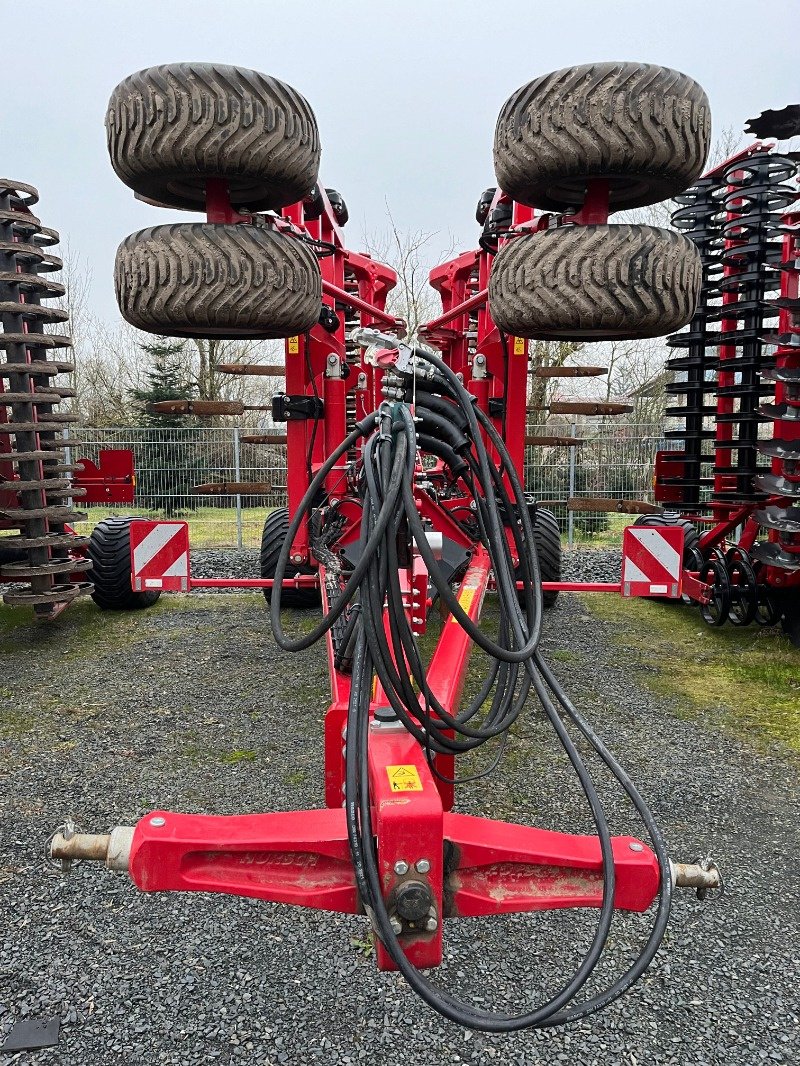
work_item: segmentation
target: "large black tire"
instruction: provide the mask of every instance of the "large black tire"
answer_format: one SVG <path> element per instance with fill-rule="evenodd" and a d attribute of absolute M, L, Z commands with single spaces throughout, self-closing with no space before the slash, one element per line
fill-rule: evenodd
<path fill-rule="evenodd" d="M 562 556 L 560 528 L 556 516 L 548 509 L 537 507 L 531 513 L 533 528 L 535 549 L 539 564 L 541 580 L 548 582 L 560 581 Z M 558 591 L 544 591 L 542 595 L 544 608 L 554 607 L 559 595 Z M 524 604 L 524 597 L 519 595 L 520 603 Z"/>
<path fill-rule="evenodd" d="M 278 338 L 296 335 L 314 327 L 321 312 L 321 277 L 316 257 L 310 248 L 296 239 L 265 228 L 243 225 L 187 223 L 152 227 L 130 235 L 117 250 L 115 278 L 117 298 L 122 315 L 131 325 L 148 332 L 172 336 L 244 338 Z"/>
<path fill-rule="evenodd" d="M 680 233 L 642 225 L 594 225 L 561 227 L 511 239 L 493 260 L 489 285 L 489 310 L 498 328 L 515 336 L 551 340 L 627 339 L 659 336 L 677 331 L 692 319 L 699 297 L 703 274 L 697 245 Z"/>
<path fill-rule="evenodd" d="M 205 204 L 205 184 L 208 178 L 225 178 L 232 202 L 236 207 L 257 210 L 278 209 L 307 195 L 317 180 L 320 156 L 319 136 L 315 117 L 306 99 L 287 84 L 256 71 L 218 64 L 182 63 L 147 68 L 128 77 L 113 90 L 106 114 L 107 144 L 113 168 L 121 180 L 144 198 L 169 207 L 203 211 Z"/>
<path fill-rule="evenodd" d="M 93 584 L 92 598 L 101 609 L 114 610 L 134 610 L 147 608 L 155 604 L 161 594 L 159 590 L 133 591 L 131 583 L 130 528 L 132 523 L 141 520 L 135 517 L 111 517 L 100 522 L 91 533 L 88 554 L 92 567 L 87 576 Z"/>
<path fill-rule="evenodd" d="M 692 184 L 703 170 L 708 152 L 711 128 L 710 107 L 704 90 L 691 78 L 674 70 L 654 65 L 631 63 L 597 63 L 562 69 L 539 78 L 521 87 L 504 103 L 497 121 L 494 143 L 494 167 L 500 187 L 516 201 L 543 209 L 560 211 L 583 204 L 588 178 L 609 179 L 611 210 L 641 206 L 672 197 Z"/>
<path fill-rule="evenodd" d="M 261 578 L 270 579 L 274 577 L 279 554 L 287 537 L 289 528 L 289 516 L 287 508 L 279 508 L 269 514 L 263 528 L 260 555 Z M 286 586 L 281 589 L 281 607 L 306 609 L 317 608 L 321 605 L 321 594 L 317 588 L 299 589 Z M 316 573 L 313 568 L 290 563 L 287 568 L 287 575 L 292 576 L 297 573 L 308 575 Z M 271 589 L 263 589 L 267 602 L 271 602 Z"/>

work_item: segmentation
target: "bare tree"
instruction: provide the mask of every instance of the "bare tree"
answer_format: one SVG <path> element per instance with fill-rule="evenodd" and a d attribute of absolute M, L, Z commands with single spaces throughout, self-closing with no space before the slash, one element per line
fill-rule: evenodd
<path fill-rule="evenodd" d="M 566 341 L 546 341 L 537 340 L 529 342 L 529 356 L 531 369 L 564 367 L 570 358 L 580 352 L 583 346 L 580 342 Z M 548 413 L 546 409 L 557 394 L 562 379 L 557 377 L 539 377 L 534 372 L 530 379 L 528 390 L 529 423 L 532 428 L 541 427 L 547 421 Z"/>
<path fill-rule="evenodd" d="M 283 383 L 281 378 L 244 375 L 230 375 L 219 370 L 220 365 L 232 363 L 242 364 L 282 366 L 284 361 L 283 342 L 252 339 L 233 340 L 218 338 L 205 339 L 193 338 L 186 344 L 187 368 L 187 377 L 195 385 L 198 398 L 205 400 L 233 400 L 251 404 L 266 404 Z"/>
<path fill-rule="evenodd" d="M 428 281 L 430 265 L 423 261 L 423 254 L 436 233 L 419 230 L 403 232 L 399 229 L 387 205 L 389 228 L 382 233 L 362 236 L 367 254 L 393 268 L 397 274 L 397 286 L 389 293 L 386 311 L 406 321 L 409 337 L 416 337 L 420 326 L 438 315 L 441 309 L 439 297 Z M 437 261 L 442 262 L 452 255 L 452 245 Z"/>

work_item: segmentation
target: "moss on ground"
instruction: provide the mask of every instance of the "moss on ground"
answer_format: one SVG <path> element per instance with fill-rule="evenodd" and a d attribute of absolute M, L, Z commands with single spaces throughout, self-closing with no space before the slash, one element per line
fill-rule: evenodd
<path fill-rule="evenodd" d="M 638 668 L 640 682 L 660 695 L 680 698 L 680 708 L 693 715 L 710 712 L 723 725 L 745 739 L 762 743 L 775 742 L 800 754 L 800 653 L 777 628 L 762 629 L 756 626 L 739 629 L 727 625 L 719 629 L 708 628 L 694 609 L 644 600 L 589 594 L 581 596 L 582 603 L 596 617 L 610 624 L 615 643 Z"/>

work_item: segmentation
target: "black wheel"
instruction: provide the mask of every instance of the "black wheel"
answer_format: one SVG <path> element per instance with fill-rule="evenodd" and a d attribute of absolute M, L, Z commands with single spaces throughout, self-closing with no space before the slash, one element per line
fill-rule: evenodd
<path fill-rule="evenodd" d="M 205 182 L 210 178 L 226 179 L 232 204 L 256 210 L 277 209 L 302 199 L 314 187 L 319 169 L 320 149 L 317 123 L 307 100 L 289 85 L 259 72 L 230 66 L 200 63 L 180 63 L 147 68 L 124 79 L 111 94 L 106 116 L 107 144 L 113 168 L 121 180 L 142 197 L 168 207 L 203 210 L 205 206 Z"/>
<path fill-rule="evenodd" d="M 800 601 L 798 592 L 796 590 L 792 593 L 785 593 L 782 598 L 783 614 L 781 620 L 781 628 L 794 647 L 800 648 Z"/>
<path fill-rule="evenodd" d="M 555 582 L 561 580 L 561 536 L 557 517 L 548 509 L 537 507 L 531 511 L 536 555 L 537 554 L 542 582 Z M 556 591 L 544 591 L 542 595 L 543 605 L 547 608 L 554 606 L 560 594 Z M 524 603 L 524 597 L 520 594 L 520 603 Z"/>
<path fill-rule="evenodd" d="M 117 298 L 123 318 L 143 331 L 171 336 L 281 338 L 305 332 L 317 323 L 321 309 L 321 278 L 317 259 L 309 247 L 294 238 L 261 227 L 199 223 L 183 223 L 149 228 L 130 235 L 117 250 L 115 278 Z"/>
<path fill-rule="evenodd" d="M 648 527 L 669 525 L 682 527 L 684 531 L 684 538 L 683 561 L 685 565 L 693 559 L 692 552 L 699 544 L 699 535 L 693 523 L 687 519 L 681 519 L 659 514 L 646 514 L 638 517 L 633 524 L 638 527 Z"/>
<path fill-rule="evenodd" d="M 700 255 L 695 244 L 681 233 L 640 225 L 565 226 L 511 239 L 497 254 L 492 265 L 489 286 L 489 309 L 496 326 L 512 335 L 548 340 L 628 339 L 654 337 L 677 331 L 690 321 L 698 301 L 702 279 Z"/>
<path fill-rule="evenodd" d="M 712 586 L 711 597 L 709 603 L 700 605 L 700 612 L 703 619 L 709 626 L 716 627 L 722 626 L 728 617 L 731 601 L 731 588 L 726 569 L 723 563 L 715 561 L 707 561 L 703 566 L 700 572 L 700 581 Z"/>
<path fill-rule="evenodd" d="M 287 508 L 279 508 L 269 514 L 263 527 L 260 555 L 260 570 L 262 579 L 274 578 L 276 564 L 289 530 L 289 516 Z M 281 591 L 281 606 L 304 609 L 320 607 L 321 603 L 321 594 L 318 588 L 294 588 L 284 585 Z M 295 574 L 310 575 L 316 573 L 315 569 L 308 566 L 299 566 L 290 563 L 287 568 L 286 575 L 291 578 Z M 271 589 L 263 589 L 267 602 L 271 602 Z"/>
<path fill-rule="evenodd" d="M 133 591 L 131 584 L 130 529 L 131 523 L 142 520 L 136 517 L 111 517 L 100 522 L 92 532 L 87 550 L 92 566 L 87 576 L 93 584 L 92 598 L 101 609 L 120 610 L 143 609 L 154 605 L 161 595 L 159 590 Z"/>
<path fill-rule="evenodd" d="M 583 203 L 588 178 L 608 179 L 612 210 L 642 206 L 672 197 L 692 184 L 704 168 L 710 142 L 711 122 L 709 104 L 704 90 L 690 77 L 665 67 L 633 63 L 597 63 L 562 69 L 539 78 L 521 87 L 506 101 L 498 118 L 494 141 L 494 164 L 499 186 L 517 202 L 558 212 Z"/>
<path fill-rule="evenodd" d="M 322 214 L 324 210 L 324 203 L 319 185 L 315 184 L 312 190 L 303 200 L 303 213 L 305 221 L 312 221 L 318 219 Z"/>

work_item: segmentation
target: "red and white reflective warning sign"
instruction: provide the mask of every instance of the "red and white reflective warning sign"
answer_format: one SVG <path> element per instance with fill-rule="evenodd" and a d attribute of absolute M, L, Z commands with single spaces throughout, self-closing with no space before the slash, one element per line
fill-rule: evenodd
<path fill-rule="evenodd" d="M 188 523 L 181 521 L 147 521 L 143 520 L 130 523 L 130 537 L 132 586 L 134 591 L 156 590 L 171 591 L 189 591 L 189 542 Z"/>
<path fill-rule="evenodd" d="M 682 594 L 682 564 L 685 532 L 682 526 L 671 525 L 667 526 L 631 526 L 624 529 L 622 569 L 622 595 L 626 597 L 637 596 L 643 597 L 654 596 L 677 598 Z"/>

